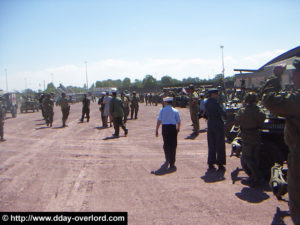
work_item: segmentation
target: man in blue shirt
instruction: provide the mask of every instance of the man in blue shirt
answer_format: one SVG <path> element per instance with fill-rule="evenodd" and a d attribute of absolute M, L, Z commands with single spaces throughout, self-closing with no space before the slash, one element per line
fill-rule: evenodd
<path fill-rule="evenodd" d="M 161 124 L 162 124 L 162 130 L 163 142 L 164 142 L 163 146 L 165 154 L 165 157 L 166 161 L 164 165 L 164 166 L 166 170 L 170 164 L 170 170 L 176 170 L 175 164 L 176 156 L 177 139 L 177 135 L 180 130 L 181 121 L 180 116 L 178 110 L 177 110 L 172 107 L 173 97 L 167 97 L 163 99 L 163 101 L 165 106 L 160 111 L 157 122 L 156 131 L 156 137 L 158 137 L 158 130 Z"/>

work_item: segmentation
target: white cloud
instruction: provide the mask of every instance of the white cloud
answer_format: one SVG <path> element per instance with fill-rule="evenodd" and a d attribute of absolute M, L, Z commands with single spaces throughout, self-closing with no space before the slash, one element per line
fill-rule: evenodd
<path fill-rule="evenodd" d="M 156 79 L 160 79 L 163 75 L 169 75 L 174 78 L 182 80 L 181 79 L 189 77 L 212 78 L 216 74 L 221 73 L 222 69 L 222 64 L 221 59 L 211 60 L 200 58 L 181 59 L 164 58 L 148 59 L 132 61 L 117 59 L 110 59 L 94 62 L 88 62 L 87 67 L 89 86 L 97 80 L 115 79 L 119 79 L 123 80 L 126 76 L 132 79 L 143 79 L 148 74 L 153 75 Z M 44 70 L 36 71 L 17 72 L 10 75 L 9 86 L 11 90 L 15 89 L 22 90 L 26 87 L 34 89 L 43 89 L 44 80 L 46 84 L 52 81 L 52 77 L 56 86 L 60 83 L 82 87 L 86 81 L 86 74 L 85 65 L 63 65 L 55 68 L 45 68 Z M 225 71 L 225 75 L 232 75 L 236 72 L 232 70 L 236 68 L 249 69 L 257 69 L 275 57 L 284 52 L 284 50 L 279 49 L 277 50 L 264 52 L 242 58 L 235 58 L 231 56 L 224 56 Z"/>

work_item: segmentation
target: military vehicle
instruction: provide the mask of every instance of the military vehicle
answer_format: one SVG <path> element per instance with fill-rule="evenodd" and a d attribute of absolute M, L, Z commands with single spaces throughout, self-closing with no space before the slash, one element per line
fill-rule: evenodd
<path fill-rule="evenodd" d="M 17 98 L 16 93 L 13 93 L 10 92 L 6 93 L 1 96 L 2 98 L 2 107 L 5 113 L 3 114 L 10 113 L 11 113 L 13 118 L 15 118 L 17 115 L 17 109 L 18 107 L 17 102 Z"/>
<path fill-rule="evenodd" d="M 276 117 L 269 114 L 267 114 L 267 117 L 264 123 L 264 126 L 261 133 L 262 139 L 262 144 L 260 150 L 260 156 L 259 167 L 262 174 L 266 180 L 269 180 L 271 175 L 271 169 L 275 163 L 282 165 L 287 160 L 288 152 L 288 147 L 284 141 L 284 134 L 285 118 L 280 117 Z M 242 150 L 242 140 L 237 137 L 232 143 L 232 154 L 230 155 L 235 155 L 239 157 L 238 151 Z M 238 136 L 239 129 L 234 126 L 231 131 L 233 136 Z M 249 175 L 251 175 L 251 173 L 241 159 L 241 164 L 245 172 Z"/>
<path fill-rule="evenodd" d="M 226 119 L 224 125 L 225 138 L 226 137 L 228 139 L 226 140 L 232 142 L 235 137 L 236 137 L 237 133 L 235 132 L 231 132 L 233 126 L 235 122 L 235 113 L 242 107 L 242 103 L 240 103 L 238 99 L 233 99 L 235 100 L 228 101 L 228 102 L 225 107 L 226 113 Z"/>
<path fill-rule="evenodd" d="M 25 112 L 27 113 L 29 111 L 35 112 L 36 111 L 38 112 L 39 111 L 39 107 L 40 107 L 38 102 L 33 100 L 28 99 L 23 102 L 22 103 L 20 107 L 20 111 L 21 113 Z"/>

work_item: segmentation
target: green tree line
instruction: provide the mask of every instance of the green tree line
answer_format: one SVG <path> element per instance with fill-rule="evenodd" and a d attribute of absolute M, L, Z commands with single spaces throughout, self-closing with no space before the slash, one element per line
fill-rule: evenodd
<path fill-rule="evenodd" d="M 214 78 L 210 79 L 201 79 L 197 77 L 193 78 L 191 77 L 185 78 L 181 80 L 175 79 L 168 75 L 164 76 L 159 80 L 155 79 L 151 74 L 145 76 L 143 80 L 136 79 L 133 81 L 127 77 L 122 80 L 118 79 L 119 80 L 114 80 L 110 79 L 101 81 L 96 81 L 93 87 L 99 88 L 104 87 L 115 87 L 121 90 L 125 90 L 148 91 L 156 91 L 160 90 L 165 87 L 183 87 L 187 86 L 191 84 L 198 85 L 203 85 L 224 86 L 224 84 L 227 89 L 233 87 L 234 83 L 234 77 L 227 77 L 226 76 L 224 80 L 222 74 L 217 74 Z"/>

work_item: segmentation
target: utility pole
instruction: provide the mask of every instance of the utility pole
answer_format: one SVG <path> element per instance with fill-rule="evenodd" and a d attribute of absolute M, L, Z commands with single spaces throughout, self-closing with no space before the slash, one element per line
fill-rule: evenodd
<path fill-rule="evenodd" d="M 6 79 L 6 90 L 8 93 L 8 82 L 7 73 L 7 69 L 5 69 Z"/>
<path fill-rule="evenodd" d="M 223 81 L 224 89 L 225 87 L 225 75 L 224 60 L 223 50 L 224 46 L 222 45 L 219 47 L 221 48 L 222 58 L 222 69 Z"/>

